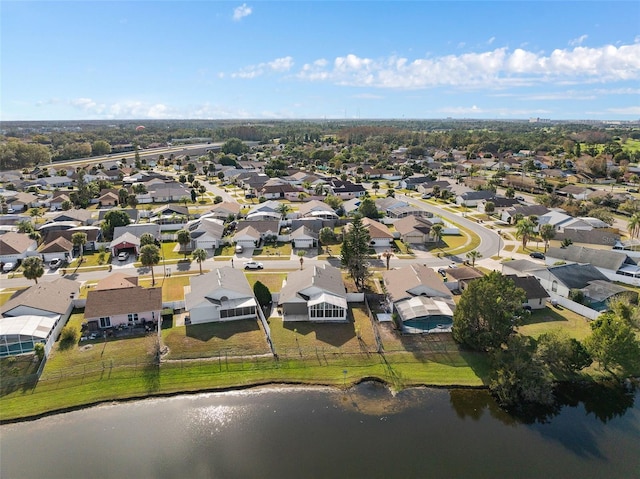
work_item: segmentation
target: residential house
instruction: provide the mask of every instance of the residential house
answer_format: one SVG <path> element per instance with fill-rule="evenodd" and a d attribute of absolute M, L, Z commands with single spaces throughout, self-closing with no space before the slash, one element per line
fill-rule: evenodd
<path fill-rule="evenodd" d="M 560 195 L 570 197 L 577 200 L 586 200 L 588 197 L 594 190 L 591 188 L 578 185 L 569 184 L 562 188 L 556 191 Z"/>
<path fill-rule="evenodd" d="M 630 284 L 640 285 L 640 267 L 637 262 L 622 251 L 607 250 L 590 248 L 572 244 L 565 248 L 550 247 L 547 252 L 546 257 L 546 264 L 552 265 L 561 261 L 573 263 L 588 263 L 596 268 L 610 280 L 623 282 Z"/>
<path fill-rule="evenodd" d="M 543 309 L 546 307 L 546 303 L 549 298 L 549 295 L 536 278 L 532 276 L 528 276 L 508 275 L 507 277 L 513 281 L 516 287 L 522 289 L 525 293 L 525 301 L 522 305 L 533 310 L 539 309 Z"/>
<path fill-rule="evenodd" d="M 602 311 L 607 309 L 608 300 L 623 295 L 633 295 L 637 297 L 637 293 L 633 293 L 628 289 L 610 282 L 604 274 L 590 264 L 569 263 L 563 265 L 551 266 L 545 269 L 536 270 L 531 272 L 539 280 L 541 285 L 553 296 L 554 294 L 571 300 L 575 295 L 575 291 L 580 291 L 591 309 Z"/>
<path fill-rule="evenodd" d="M 468 207 L 475 207 L 483 200 L 489 200 L 496 195 L 492 191 L 486 190 L 482 190 L 478 191 L 469 191 L 461 194 L 456 197 L 456 205 L 464 205 Z"/>
<path fill-rule="evenodd" d="M 413 216 L 408 216 L 395 222 L 394 227 L 399 234 L 402 241 L 406 244 L 422 244 L 435 241 L 435 239 L 431 234 L 431 228 L 433 223 L 425 218 Z"/>
<path fill-rule="evenodd" d="M 70 222 L 68 221 L 76 222 L 78 226 L 88 226 L 93 224 L 95 220 L 91 211 L 82 209 L 69 209 L 71 210 L 63 211 L 46 217 L 48 222 Z"/>
<path fill-rule="evenodd" d="M 29 256 L 34 255 L 37 248 L 37 244 L 36 240 L 31 239 L 28 234 L 20 233 L 11 231 L 0 236 L 0 262 L 3 266 L 6 263 L 17 263 Z"/>
<path fill-rule="evenodd" d="M 433 195 L 434 193 L 434 188 L 438 189 L 435 191 L 451 191 L 451 186 L 449 182 L 445 180 L 441 180 L 439 181 L 430 181 L 422 183 L 417 186 L 417 191 L 422 194 Z"/>
<path fill-rule="evenodd" d="M 405 201 L 391 197 L 376 199 L 375 203 L 378 210 L 383 212 L 386 217 L 393 218 L 403 218 L 409 216 L 433 217 L 432 213 L 412 205 Z"/>
<path fill-rule="evenodd" d="M 69 262 L 73 256 L 73 243 L 69 240 L 60 236 L 47 243 L 43 243 L 37 250 L 45 263 L 47 263 L 56 258 L 62 259 Z"/>
<path fill-rule="evenodd" d="M 282 203 L 274 200 L 269 200 L 255 205 L 250 208 L 247 214 L 247 220 L 280 220 L 282 216 L 280 212 L 278 211 Z"/>
<path fill-rule="evenodd" d="M 286 199 L 290 201 L 299 201 L 299 196 L 302 190 L 292 185 L 285 183 L 280 184 L 270 184 L 272 185 L 265 184 L 262 188 L 258 190 L 258 195 L 267 199 Z"/>
<path fill-rule="evenodd" d="M 59 278 L 49 282 L 41 282 L 26 289 L 15 293 L 0 309 L 0 357 L 10 356 L 32 352 L 36 343 L 44 343 L 46 357 L 50 351 L 67 321 L 73 309 L 74 300 L 79 294 L 79 283 L 65 278 Z"/>
<path fill-rule="evenodd" d="M 60 188 L 72 186 L 73 180 L 66 176 L 55 176 L 53 177 L 47 177 L 39 178 L 36 182 L 42 189 L 49 190 L 54 190 Z"/>
<path fill-rule="evenodd" d="M 226 221 L 229 217 L 233 216 L 235 220 L 240 213 L 242 207 L 238 203 L 232 202 L 222 202 L 212 206 L 206 214 L 214 218 L 220 219 Z"/>
<path fill-rule="evenodd" d="M 192 241 L 193 249 L 200 248 L 207 250 L 214 250 L 222 245 L 222 240 L 224 233 L 224 224 L 222 220 L 212 217 L 207 215 L 187 223 L 186 228 L 190 233 Z"/>
<path fill-rule="evenodd" d="M 319 246 L 318 245 L 318 234 L 308 227 L 303 225 L 296 229 L 290 234 L 290 238 L 293 248 L 298 248 L 307 249 Z"/>
<path fill-rule="evenodd" d="M 518 200 L 514 198 L 513 199 L 497 196 L 495 196 L 486 200 L 481 200 L 477 205 L 477 211 L 480 213 L 485 213 L 486 204 L 489 202 L 493 203 L 495 213 L 499 213 L 507 209 L 513 208 L 515 205 L 520 204 Z"/>
<path fill-rule="evenodd" d="M 258 305 L 247 279 L 242 270 L 228 267 L 222 267 L 204 275 L 192 276 L 190 280 L 190 290 L 185 296 L 186 308 L 189 313 L 190 324 L 248 319 L 256 320 Z"/>
<path fill-rule="evenodd" d="M 391 308 L 397 315 L 403 330 L 410 333 L 439 332 L 450 331 L 453 321 L 453 313 L 455 306 L 451 292 L 443 282 L 441 277 L 431 268 L 417 264 L 413 264 L 404 267 L 383 272 L 383 282 Z"/>
<path fill-rule="evenodd" d="M 97 200 L 98 207 L 113 207 L 118 206 L 119 202 L 119 194 L 113 191 L 107 191 L 101 194 Z"/>
<path fill-rule="evenodd" d="M 411 190 L 417 190 L 418 186 L 423 184 L 433 182 L 432 177 L 428 176 L 413 176 L 402 179 L 399 184 L 401 188 Z"/>
<path fill-rule="evenodd" d="M 102 232 L 99 227 L 89 226 L 80 226 L 62 230 L 49 230 L 44 233 L 42 239 L 43 244 L 50 243 L 60 237 L 64 238 L 71 242 L 73 234 L 80 232 L 86 234 L 87 240 L 83 248 L 84 251 L 94 251 L 98 249 L 96 243 L 102 242 Z M 75 248 L 74 250 L 74 256 L 76 253 Z"/>
<path fill-rule="evenodd" d="M 501 220 L 508 223 L 515 223 L 515 218 L 519 217 L 526 218 L 532 216 L 538 217 L 544 215 L 550 211 L 547 207 L 540 205 L 519 205 L 521 206 L 516 206 L 503 210 L 501 214 Z"/>
<path fill-rule="evenodd" d="M 151 211 L 149 218 L 149 222 L 159 225 L 161 231 L 175 231 L 184 228 L 188 221 L 189 217 L 189 212 L 188 207 L 175 205 L 164 205 Z"/>
<path fill-rule="evenodd" d="M 578 229 L 583 230 L 592 230 L 593 226 L 587 221 L 583 219 L 575 218 L 574 217 L 558 211 L 549 211 L 549 212 L 538 217 L 538 224 L 536 229 L 539 230 L 540 226 L 547 224 L 551 224 L 556 232 L 561 232 L 568 228 L 574 230 Z"/>
<path fill-rule="evenodd" d="M 299 217 L 305 217 L 318 218 L 326 220 L 337 220 L 339 217 L 334 210 L 330 206 L 323 202 L 318 200 L 312 200 L 302 204 L 298 208 L 298 213 Z"/>
<path fill-rule="evenodd" d="M 120 275 L 113 278 L 108 277 L 87 293 L 87 297 L 84 316 L 90 330 L 94 330 L 121 327 L 132 327 L 150 324 L 155 324 L 161 319 L 162 303 L 162 288 L 141 288 L 135 280 L 125 279 Z"/>
<path fill-rule="evenodd" d="M 480 271 L 473 267 L 467 266 L 460 266 L 458 267 L 446 269 L 447 280 L 447 287 L 452 290 L 464 291 L 471 282 L 484 276 Z"/>
<path fill-rule="evenodd" d="M 369 234 L 370 238 L 370 246 L 377 247 L 389 248 L 394 239 L 392 234 L 387 226 L 375 220 L 366 217 L 362 219 L 362 224 Z M 346 228 L 351 225 L 348 224 L 344 227 Z"/>
<path fill-rule="evenodd" d="M 254 220 L 248 219 L 246 220 L 242 220 L 237 223 L 237 234 L 242 230 L 248 227 L 254 228 L 258 233 L 261 240 L 263 240 L 268 237 L 278 236 L 280 227 L 280 220 Z"/>
<path fill-rule="evenodd" d="M 140 204 L 150 202 L 157 203 L 178 202 L 185 198 L 190 200 L 191 194 L 189 188 L 182 184 L 174 181 L 169 181 L 153 180 L 147 183 L 147 194 L 137 195 Z"/>
<path fill-rule="evenodd" d="M 62 208 L 62 204 L 66 202 L 70 202 L 70 197 L 67 192 L 59 191 L 54 191 L 52 196 L 44 201 L 45 206 L 49 207 L 52 211 L 61 210 Z"/>
<path fill-rule="evenodd" d="M 339 268 L 326 264 L 309 267 L 289 273 L 286 281 L 281 290 L 278 301 L 278 307 L 282 313 L 283 321 L 343 322 L 347 321 L 347 294 Z"/>
<path fill-rule="evenodd" d="M 335 179 L 332 179 L 329 184 L 329 187 L 332 194 L 344 200 L 355 198 L 359 198 L 365 196 L 366 192 L 365 188 L 360 184 L 355 184 L 348 181 L 344 181 Z"/>
<path fill-rule="evenodd" d="M 7 203 L 8 207 L 13 209 L 15 213 L 16 212 L 20 212 L 28 210 L 30 208 L 38 206 L 39 200 L 37 196 L 33 194 L 25 192 L 17 192 L 16 194 L 11 196 L 7 198 Z"/>
<path fill-rule="evenodd" d="M 581 244 L 600 245 L 614 247 L 620 240 L 621 236 L 606 229 L 599 229 L 587 230 L 567 228 L 560 232 L 556 232 L 554 239 L 560 241 L 569 240 L 574 244 Z"/>

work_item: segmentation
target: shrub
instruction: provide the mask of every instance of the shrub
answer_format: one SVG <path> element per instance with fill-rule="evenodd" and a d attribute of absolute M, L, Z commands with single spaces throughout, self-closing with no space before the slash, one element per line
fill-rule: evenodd
<path fill-rule="evenodd" d="M 74 327 L 70 325 L 66 325 L 61 332 L 60 341 L 64 343 L 75 343 L 78 339 L 78 334 L 79 336 L 78 330 Z"/>

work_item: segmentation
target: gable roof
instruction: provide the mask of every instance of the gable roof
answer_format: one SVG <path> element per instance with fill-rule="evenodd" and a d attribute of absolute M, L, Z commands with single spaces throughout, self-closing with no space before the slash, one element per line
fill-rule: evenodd
<path fill-rule="evenodd" d="M 385 287 L 390 299 L 395 302 L 416 296 L 440 297 L 451 298 L 452 294 L 446 286 L 439 275 L 432 269 L 423 265 L 417 264 L 413 264 L 404 267 L 383 272 L 383 279 Z"/>
<path fill-rule="evenodd" d="M 539 282 L 538 279 L 533 276 L 528 276 L 506 275 L 506 277 L 510 279 L 515 283 L 516 287 L 520 288 L 525 291 L 526 298 L 527 300 L 548 298 L 549 295 Z"/>
<path fill-rule="evenodd" d="M 25 233 L 9 232 L 0 236 L 0 255 L 4 255 L 19 254 L 23 253 L 36 244 L 36 241 L 32 239 Z"/>
<path fill-rule="evenodd" d="M 233 268 L 226 266 L 206 274 L 191 277 L 190 282 L 190 292 L 185 295 L 186 308 L 188 311 L 204 301 L 212 302 L 220 299 L 228 291 L 234 292 L 243 299 L 249 299 L 255 301 L 253 292 L 242 270 Z"/>
<path fill-rule="evenodd" d="M 55 253 L 60 252 L 60 253 L 72 251 L 73 247 L 73 243 L 65 238 L 60 236 L 56 238 L 50 242 L 42 245 L 38 248 L 38 252 L 43 253 Z"/>
<path fill-rule="evenodd" d="M 554 266 L 548 268 L 548 272 L 556 278 L 560 282 L 570 289 L 582 289 L 592 281 L 599 280 L 608 281 L 605 275 L 598 270 L 593 266 L 589 264 L 584 264 L 573 263 L 569 264 Z"/>
<path fill-rule="evenodd" d="M 328 264 L 321 264 L 301 270 L 292 271 L 288 274 L 286 284 L 282 287 L 279 298 L 278 304 L 286 303 L 297 298 L 306 299 L 298 295 L 300 292 L 312 288 L 346 299 L 346 289 L 343 282 L 340 270 Z"/>
<path fill-rule="evenodd" d="M 394 226 L 399 233 L 404 236 L 414 231 L 417 231 L 423 234 L 430 234 L 432 223 L 428 220 L 421 217 L 417 217 L 410 215 L 412 216 L 407 216 L 395 222 Z"/>
<path fill-rule="evenodd" d="M 75 281 L 64 278 L 59 278 L 50 282 L 43 281 L 25 290 L 16 292 L 0 309 L 0 315 L 7 316 L 11 316 L 11 311 L 19 306 L 26 306 L 61 315 L 66 313 L 69 307 L 73 296 L 78 296 L 80 284 Z"/>
<path fill-rule="evenodd" d="M 392 239 L 393 237 L 387 226 L 379 222 L 369 218 L 365 217 L 362 221 L 363 226 L 368 230 L 370 238 L 373 239 L 381 239 L 379 238 L 388 239 Z"/>
<path fill-rule="evenodd" d="M 133 313 L 137 313 L 151 311 L 158 311 L 162 309 L 162 288 L 143 288 L 138 286 L 128 288 L 124 288 L 97 290 L 89 291 L 87 295 L 87 300 L 85 308 L 85 318 L 96 318 Z M 150 320 L 153 318 L 140 318 Z"/>
<path fill-rule="evenodd" d="M 129 276 L 123 273 L 114 273 L 99 281 L 92 290 L 106 290 L 128 288 L 134 287 L 138 285 L 138 276 Z"/>
<path fill-rule="evenodd" d="M 547 252 L 547 257 L 567 261 L 578 263 L 588 263 L 598 268 L 616 271 L 627 261 L 628 257 L 625 253 L 616 251 L 597 249 L 574 245 L 571 245 L 565 248 L 550 247 Z"/>

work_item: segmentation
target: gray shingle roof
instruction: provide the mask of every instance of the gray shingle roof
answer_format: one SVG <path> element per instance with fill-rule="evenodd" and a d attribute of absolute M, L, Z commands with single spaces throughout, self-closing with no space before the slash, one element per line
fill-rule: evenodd
<path fill-rule="evenodd" d="M 571 245 L 566 248 L 550 247 L 547 253 L 547 257 L 567 261 L 578 263 L 588 263 L 596 267 L 613 271 L 617 271 L 627 260 L 627 255 L 621 252 L 583 247 L 584 246 Z"/>
<path fill-rule="evenodd" d="M 62 314 L 66 313 L 72 299 L 72 294 L 77 297 L 80 285 L 75 281 L 63 278 L 60 278 L 50 282 L 41 282 L 23 291 L 19 291 L 6 303 L 0 309 L 0 314 L 11 316 L 10 311 L 15 308 L 22 305 L 58 314 Z"/>

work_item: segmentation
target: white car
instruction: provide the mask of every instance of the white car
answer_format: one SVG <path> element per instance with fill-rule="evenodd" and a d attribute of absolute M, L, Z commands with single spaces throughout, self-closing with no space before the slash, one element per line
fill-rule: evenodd
<path fill-rule="evenodd" d="M 118 261 L 125 261 L 129 259 L 130 254 L 127 252 L 120 252 L 117 257 Z"/>
<path fill-rule="evenodd" d="M 263 267 L 264 267 L 262 263 L 254 261 L 249 261 L 244 263 L 244 269 L 263 269 Z"/>
<path fill-rule="evenodd" d="M 3 267 L 3 272 L 9 272 L 16 268 L 16 264 L 15 263 L 7 262 L 9 263 L 5 263 Z"/>
<path fill-rule="evenodd" d="M 50 269 L 55 269 L 59 268 L 62 264 L 63 260 L 59 258 L 55 258 L 51 260 L 49 264 Z"/>

